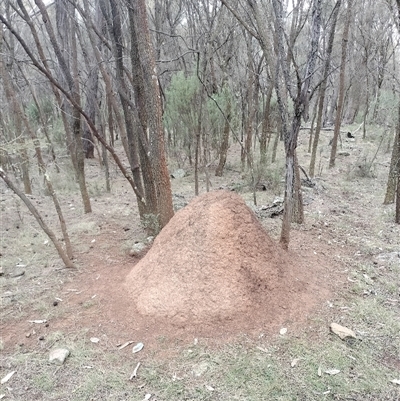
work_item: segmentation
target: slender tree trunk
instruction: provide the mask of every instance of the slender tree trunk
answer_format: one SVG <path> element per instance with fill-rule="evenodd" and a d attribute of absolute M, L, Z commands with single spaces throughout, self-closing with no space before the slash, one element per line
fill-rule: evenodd
<path fill-rule="evenodd" d="M 385 198 L 383 204 L 390 204 L 395 202 L 396 196 L 397 179 L 400 174 L 399 172 L 400 168 L 400 154 L 399 150 L 400 146 L 399 144 L 400 140 L 400 103 L 399 101 L 398 112 L 398 121 L 396 125 L 396 129 L 394 142 L 392 151 L 391 160 L 386 188 Z"/>
<path fill-rule="evenodd" d="M 89 67 L 89 75 L 87 80 L 86 93 L 86 112 L 94 124 L 96 121 L 96 106 L 99 100 L 98 97 L 99 69 L 97 64 L 92 65 L 88 59 L 87 64 Z M 86 122 L 84 123 L 83 134 L 83 149 L 85 158 L 90 159 L 94 158 L 94 140 L 90 129 Z M 98 47 L 102 46 L 101 45 L 101 41 L 98 42 Z"/>
<path fill-rule="evenodd" d="M 204 86 L 203 86 L 200 93 L 200 110 L 199 110 L 197 123 L 195 137 L 195 154 L 194 167 L 195 189 L 195 196 L 199 195 L 199 180 L 200 148 L 201 139 L 202 121 L 203 100 Z"/>
<path fill-rule="evenodd" d="M 66 25 L 68 15 L 67 10 L 69 7 L 72 14 L 75 10 L 71 4 L 67 2 L 57 3 L 56 12 L 60 22 L 59 29 L 65 28 L 60 31 L 62 37 L 65 41 L 62 47 L 62 51 L 54 32 L 52 24 L 45 5 L 42 0 L 35 0 L 35 4 L 39 7 L 48 34 L 60 68 L 65 79 L 68 89 L 75 104 L 81 106 L 78 81 L 77 53 L 76 44 L 75 26 L 73 21 Z M 82 147 L 82 141 L 81 118 L 79 110 L 73 106 L 71 126 L 73 135 L 72 139 L 74 144 L 72 152 L 75 157 L 75 161 L 74 166 L 77 179 L 80 189 L 85 213 L 91 213 L 90 199 L 88 194 L 85 180 L 84 165 L 84 157 Z M 69 48 L 72 61 L 72 67 L 71 69 L 62 53 Z"/>
<path fill-rule="evenodd" d="M 90 213 L 92 212 L 89 194 L 87 190 L 85 172 L 85 162 L 82 139 L 83 133 L 81 115 L 77 108 L 73 107 L 72 118 L 72 125 L 74 138 L 74 142 L 77 165 L 76 173 L 84 207 L 84 213 Z M 76 36 L 76 28 L 75 21 L 72 20 L 70 33 L 71 37 L 72 72 L 73 83 L 72 94 L 74 99 L 77 104 L 81 105 L 79 82 L 78 60 Z M 75 9 L 71 6 L 71 13 L 75 13 Z"/>
<path fill-rule="evenodd" d="M 293 195 L 294 200 L 293 207 L 292 222 L 299 224 L 304 224 L 304 210 L 302 193 L 301 188 L 301 183 L 300 172 L 298 163 L 297 152 L 295 152 L 294 157 L 294 197 Z"/>
<path fill-rule="evenodd" d="M 113 39 L 113 47 L 116 66 L 116 75 L 118 91 L 123 111 L 128 142 L 128 156 L 130 163 L 132 174 L 140 193 L 144 193 L 139 156 L 139 141 L 137 131 L 139 127 L 135 126 L 133 119 L 134 117 L 127 98 L 128 88 L 124 78 L 123 47 L 123 41 L 121 21 L 120 11 L 115 0 L 109 0 L 111 7 L 112 21 L 108 21 L 110 32 Z M 138 197 L 138 206 L 140 215 L 143 220 L 145 214 L 150 213 L 147 209 L 148 203 L 144 204 Z M 102 13 L 105 18 L 107 17 L 107 11 L 105 5 L 105 0 L 101 0 Z"/>
<path fill-rule="evenodd" d="M 345 88 L 345 73 L 347 61 L 347 51 L 349 34 L 349 30 L 351 21 L 353 0 L 347 0 L 347 10 L 345 24 L 343 34 L 342 42 L 341 63 L 339 79 L 339 87 L 338 104 L 336 114 L 335 124 L 334 129 L 334 136 L 332 142 L 331 153 L 330 157 L 329 166 L 331 168 L 335 166 L 338 139 L 340 134 L 340 130 L 342 118 L 342 114 L 344 102 Z"/>
<path fill-rule="evenodd" d="M 300 187 L 297 191 L 296 185 L 300 185 L 300 180 L 296 178 L 296 160 L 296 151 L 298 134 L 300 129 L 302 117 L 308 106 L 309 98 L 309 89 L 316 62 L 320 32 L 321 18 L 321 0 L 315 0 L 312 5 L 312 22 L 311 27 L 312 31 L 311 46 L 304 74 L 304 80 L 298 86 L 298 92 L 296 97 L 291 95 L 294 100 L 294 114 L 290 131 L 283 127 L 285 134 L 286 170 L 285 185 L 284 213 L 283 215 L 280 242 L 284 249 L 288 248 L 290 237 L 290 227 L 293 215 L 293 209 L 297 206 L 296 217 L 300 222 L 304 218 L 298 214 L 302 212 L 300 192 Z M 288 67 L 284 61 L 284 39 L 282 13 L 282 4 L 277 0 L 273 1 L 274 10 L 277 20 L 277 43 L 280 63 L 288 92 L 291 93 L 290 82 Z M 295 201 L 296 190 L 299 197 Z M 285 121 L 282 117 L 283 126 Z M 282 100 L 278 97 L 278 102 Z M 294 202 L 298 202 L 296 206 Z"/>
<path fill-rule="evenodd" d="M 99 133 L 95 126 L 83 109 L 75 100 L 68 90 L 55 79 L 48 67 L 47 61 L 43 52 L 39 41 L 36 41 L 37 36 L 36 34 L 35 41 L 38 45 L 38 49 L 40 52 L 40 61 L 36 58 L 25 41 L 7 20 L 0 14 L 0 20 L 17 39 L 37 70 L 45 76 L 51 83 L 52 87 L 57 88 L 54 92 L 58 102 L 61 103 L 59 92 L 61 92 L 68 100 L 81 114 L 89 125 L 95 137 L 107 150 L 112 156 L 118 167 L 131 186 L 137 196 L 141 196 L 131 174 L 127 170 L 115 151 Z M 22 4 L 22 0 L 16 0 L 19 2 Z M 33 28 L 34 36 L 36 31 Z M 25 21 L 30 21 L 28 17 Z M 33 27 L 31 23 L 29 27 Z M 145 202 L 144 197 L 142 202 Z M 25 12 L 24 16 L 28 14 Z"/>
<path fill-rule="evenodd" d="M 261 135 L 260 140 L 260 161 L 261 165 L 265 165 L 267 157 L 267 142 L 269 145 L 271 134 L 271 120 L 270 116 L 271 108 L 271 101 L 273 90 L 273 85 L 271 84 L 268 88 L 265 100 L 265 104 L 263 114 L 263 118 Z"/>
<path fill-rule="evenodd" d="M 219 154 L 219 163 L 216 170 L 215 175 L 216 176 L 222 177 L 224 168 L 226 163 L 228 147 L 229 147 L 229 135 L 230 131 L 231 111 L 231 103 L 232 102 L 228 101 L 226 112 L 226 119 L 224 127 L 222 139 Z"/>
<path fill-rule="evenodd" d="M 326 58 L 324 68 L 324 75 L 319 92 L 318 108 L 317 117 L 317 121 L 314 139 L 313 143 L 309 171 L 310 177 L 314 177 L 315 171 L 316 156 L 318 145 L 320 133 L 322 128 L 323 120 L 323 114 L 325 99 L 327 84 L 328 75 L 331 63 L 331 57 L 332 53 L 337 20 L 338 15 L 341 4 L 341 0 L 338 0 L 335 5 L 334 9 L 332 13 L 332 24 L 331 29 L 329 35 L 328 44 L 326 52 Z"/>

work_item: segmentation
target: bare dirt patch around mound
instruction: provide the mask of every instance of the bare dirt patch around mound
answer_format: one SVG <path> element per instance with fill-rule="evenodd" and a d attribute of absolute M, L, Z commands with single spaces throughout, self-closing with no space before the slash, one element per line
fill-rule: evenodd
<path fill-rule="evenodd" d="M 240 331 L 278 326 L 286 322 L 302 320 L 318 302 L 329 297 L 328 283 L 321 280 L 323 266 L 316 264 L 310 269 L 309 262 L 284 251 L 272 240 L 240 196 L 229 191 L 216 191 L 199 196 L 176 214 L 158 236 L 149 252 L 131 271 L 127 277 L 126 287 L 140 314 L 156 320 L 165 320 L 181 328 L 195 325 L 203 328 L 210 326 L 231 331 Z"/>

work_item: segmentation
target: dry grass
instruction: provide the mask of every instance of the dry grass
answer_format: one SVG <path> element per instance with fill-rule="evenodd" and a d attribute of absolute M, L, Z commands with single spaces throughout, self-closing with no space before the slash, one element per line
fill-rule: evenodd
<path fill-rule="evenodd" d="M 310 324 L 299 332 L 254 339 L 245 335 L 224 345 L 215 346 L 200 338 L 197 344 L 178 344 L 166 337 L 159 339 L 159 350 L 173 348 L 175 357 L 164 359 L 155 351 L 136 357 L 126 350 L 121 352 L 105 337 L 100 337 L 100 344 L 91 343 L 85 330 L 72 327 L 50 332 L 45 341 L 40 341 L 29 347 L 17 343 L 6 349 L 0 337 L 0 378 L 13 370 L 17 372 L 7 384 L 0 386 L 0 395 L 5 394 L 5 400 L 143 400 L 147 393 L 152 394 L 154 400 L 340 400 L 400 400 L 400 386 L 392 383 L 392 379 L 400 380 L 400 259 L 376 261 L 376 256 L 400 250 L 400 228 L 393 224 L 393 205 L 382 206 L 389 154 L 382 148 L 378 153 L 371 174 L 349 174 L 365 156 L 368 162 L 379 144 L 379 132 L 365 143 L 358 139 L 353 143 L 343 143 L 352 155 L 338 159 L 337 168 L 327 171 L 326 166 L 330 148 L 324 144 L 320 162 L 322 175 L 315 188 L 306 192 L 312 203 L 307 207 L 305 228 L 311 230 L 331 247 L 333 256 L 349 278 L 349 287 L 342 289 Z M 1 228 L 1 266 L 5 274 L 0 277 L 0 315 L 2 323 L 10 325 L 33 314 L 43 319 L 67 318 L 70 311 L 60 302 L 56 309 L 52 304 L 55 295 L 71 278 L 73 273 L 57 270 L 62 267 L 55 252 L 24 207 L 2 185 L 1 190 L 2 223 Z M 76 253 L 89 252 L 92 239 L 96 239 L 105 223 L 135 226 L 115 252 L 123 252 L 130 242 L 143 235 L 133 207 L 135 201 L 127 185 L 114 183 L 112 194 L 104 194 L 102 176 L 97 178 L 98 167 L 93 164 L 91 171 L 91 194 L 95 199 L 93 215 L 82 217 L 74 180 L 66 173 L 64 182 L 56 180 Z M 265 192 L 259 194 L 259 205 L 270 202 L 282 192 L 275 168 L 267 174 L 273 185 Z M 212 177 L 214 187 L 221 186 L 248 188 L 245 176 L 227 170 L 227 176 L 220 180 Z M 328 326 L 332 320 L 356 330 L 357 340 L 343 341 L 329 332 Z M 47 362 L 49 349 L 63 345 L 71 350 L 71 355 L 62 367 Z M 57 219 L 48 198 L 38 192 L 33 199 L 45 217 L 57 228 Z M 180 181 L 173 181 L 174 191 L 192 197 L 192 177 L 188 176 Z M 264 222 L 276 236 L 279 231 L 279 219 Z M 137 378 L 129 382 L 129 377 L 140 359 L 141 365 Z M 300 153 L 300 163 L 306 167 L 309 159 L 305 153 Z M 341 372 L 331 376 L 324 371 L 337 368 Z M 96 301 L 87 301 L 84 307 L 90 309 Z M 20 270 L 26 271 L 23 276 L 11 277 Z M 243 196 L 251 202 L 251 192 L 245 192 Z M 298 364 L 290 366 L 296 358 Z"/>

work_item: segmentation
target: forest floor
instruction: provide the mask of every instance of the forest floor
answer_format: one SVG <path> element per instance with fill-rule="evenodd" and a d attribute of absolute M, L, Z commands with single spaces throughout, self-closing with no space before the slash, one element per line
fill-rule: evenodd
<path fill-rule="evenodd" d="M 252 220 L 236 197 L 229 195 L 231 203 L 216 207 L 212 214 L 208 198 L 200 197 L 194 204 L 194 172 L 185 165 L 186 177 L 171 179 L 175 209 L 185 208 L 174 216 L 169 225 L 139 256 L 130 256 L 135 244 L 149 241 L 139 221 L 134 193 L 113 166 L 111 171 L 112 185 L 110 194 L 105 191 L 103 173 L 96 159 L 87 161 L 86 168 L 93 212 L 84 216 L 72 172 L 67 162 L 61 165 L 62 173 L 52 175 L 62 205 L 75 254 L 76 269 L 65 269 L 48 239 L 18 198 L 0 182 L 1 221 L 0 278 L 0 380 L 15 371 L 13 376 L 0 385 L 0 398 L 15 400 L 389 400 L 400 400 L 400 227 L 394 223 L 394 205 L 383 205 L 390 159 L 387 137 L 381 140 L 381 131 L 370 129 L 366 140 L 362 140 L 358 131 L 354 140 L 344 139 L 334 169 L 328 169 L 330 132 L 324 132 L 313 187 L 303 187 L 305 222 L 301 225 L 293 224 L 289 253 L 282 251 L 278 245 L 281 217 L 268 218 L 268 207 L 283 194 L 283 155 L 280 147 L 278 162 L 256 173 L 260 183 L 255 206 L 249 175 L 240 171 L 240 147 L 231 146 L 224 177 L 215 177 L 210 166 L 210 191 L 224 189 L 238 194 L 258 218 Z M 52 228 L 58 232 L 58 219 L 49 197 L 45 196 L 40 178 L 33 179 L 34 195 L 29 197 Z M 308 171 L 308 130 L 302 130 L 298 149 L 300 164 Z M 61 347 L 71 352 L 63 366 L 49 363 L 49 351 Z M 356 338 L 341 339 L 330 331 L 332 321 L 353 330 Z M 241 281 L 235 268 L 237 259 L 251 273 Z M 237 227 L 222 236 L 220 228 L 234 221 Z M 206 193 L 205 177 L 202 173 L 200 191 Z M 196 246 L 203 249 L 201 261 L 193 250 Z M 145 345 L 138 353 L 131 353 L 137 343 Z M 191 217 L 199 225 L 189 230 Z M 132 293 L 132 288 L 140 286 L 142 293 Z M 258 223 L 267 232 L 260 234 Z M 226 254 L 228 263 L 220 263 Z M 131 377 L 139 363 L 136 377 Z M 258 288 L 248 286 L 257 281 Z"/>

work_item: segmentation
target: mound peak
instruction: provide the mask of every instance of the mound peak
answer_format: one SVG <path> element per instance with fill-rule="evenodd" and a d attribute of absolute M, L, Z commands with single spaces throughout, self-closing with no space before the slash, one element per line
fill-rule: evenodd
<path fill-rule="evenodd" d="M 253 316 L 248 320 L 276 321 L 277 315 L 285 319 L 296 311 L 293 307 L 308 290 L 310 275 L 298 269 L 294 260 L 272 240 L 240 196 L 235 193 L 226 191 L 215 191 L 197 197 L 176 214 L 156 238 L 152 247 L 144 258 L 134 267 L 127 277 L 126 284 L 129 292 L 140 314 L 157 318 L 166 318 L 170 321 L 184 323 L 219 323 L 240 319 L 246 322 L 246 316 Z"/>

